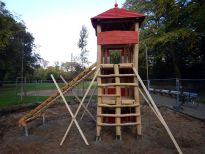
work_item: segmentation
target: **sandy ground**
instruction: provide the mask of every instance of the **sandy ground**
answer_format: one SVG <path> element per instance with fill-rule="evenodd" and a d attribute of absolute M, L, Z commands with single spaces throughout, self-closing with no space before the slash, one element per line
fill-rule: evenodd
<path fill-rule="evenodd" d="M 95 141 L 95 123 L 86 113 L 83 120 L 78 120 L 80 125 L 90 145 L 86 146 L 75 126 L 73 126 L 69 134 L 62 147 L 58 146 L 66 130 L 71 119 L 63 103 L 59 103 L 47 109 L 46 116 L 46 123 L 42 126 L 42 119 L 38 118 L 29 124 L 29 136 L 25 137 L 21 127 L 20 129 L 17 124 L 18 119 L 28 111 L 24 111 L 3 115 L 0 118 L 0 153 L 3 154 L 11 153 L 16 154 L 62 154 L 66 153 L 69 154 L 85 154 L 83 153 L 100 154 L 108 153 L 121 154 L 129 153 L 136 154 L 173 154 L 177 152 L 171 140 L 163 127 L 149 108 L 150 107 L 144 105 L 141 109 L 142 113 L 142 118 L 143 134 L 142 138 L 136 137 L 136 130 L 134 126 L 124 127 L 122 134 L 122 141 L 115 140 L 115 127 L 104 127 L 102 130 L 102 141 L 98 142 Z M 161 106 L 160 110 L 163 115 L 181 148 L 184 154 L 205 154 L 205 123 L 203 122 L 169 110 Z M 95 116 L 95 104 L 92 104 L 90 109 Z M 77 108 L 75 103 L 70 105 L 74 111 Z M 77 119 L 81 116 L 82 112 L 81 111 Z"/>

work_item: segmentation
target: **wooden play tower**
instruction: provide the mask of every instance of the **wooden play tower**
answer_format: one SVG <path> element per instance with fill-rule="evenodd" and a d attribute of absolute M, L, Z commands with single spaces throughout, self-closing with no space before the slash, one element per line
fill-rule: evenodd
<path fill-rule="evenodd" d="M 115 127 L 116 131 L 116 138 L 121 140 L 121 127 L 124 126 L 134 125 L 137 129 L 137 134 L 140 135 L 142 134 L 141 129 L 141 119 L 140 106 L 138 86 L 138 81 L 136 76 L 133 70 L 133 66 L 138 71 L 138 63 L 139 41 L 139 29 L 145 17 L 144 15 L 136 12 L 126 10 L 122 8 L 118 8 L 118 4 L 115 4 L 115 7 L 104 12 L 92 18 L 91 19 L 92 24 L 95 29 L 97 37 L 97 68 L 100 68 L 100 71 L 97 77 L 98 86 L 97 113 L 97 121 L 96 125 L 97 133 L 97 138 L 95 139 L 100 139 L 101 131 L 102 127 L 107 126 L 111 126 Z"/>
<path fill-rule="evenodd" d="M 95 122 L 95 118 L 88 109 L 89 102 L 84 106 L 84 102 L 92 85 L 97 77 L 97 92 L 98 90 L 97 100 L 96 141 L 100 140 L 102 127 L 115 127 L 117 139 L 121 139 L 122 134 L 121 130 L 122 126 L 135 126 L 137 135 L 142 135 L 141 126 L 142 125 L 141 120 L 140 103 L 139 94 L 146 101 L 153 112 L 162 124 L 163 125 L 179 153 L 182 154 L 181 150 L 159 110 L 138 73 L 139 36 L 139 30 L 145 18 L 145 15 L 135 12 L 126 10 L 118 7 L 115 3 L 115 7 L 104 12 L 90 19 L 96 32 L 97 38 L 97 62 L 87 68 L 69 82 L 64 81 L 64 78 L 62 78 L 65 84 L 61 89 L 51 73 L 51 77 L 57 89 L 57 91 L 35 108 L 21 117 L 18 122 L 20 126 L 24 127 L 26 136 L 28 136 L 28 123 L 42 116 L 43 122 L 46 120 L 44 115 L 47 109 L 61 97 L 72 119 L 59 145 L 62 146 L 73 124 L 75 124 L 80 134 L 86 145 L 90 145 L 89 144 L 83 132 L 78 123 L 77 118 L 79 112 L 82 107 Z M 95 74 L 81 101 L 75 94 L 79 103 L 78 107 L 74 113 L 72 111 L 69 104 L 63 95 L 71 90 L 84 79 L 93 73 Z M 82 118 L 84 114 L 80 117 Z"/>

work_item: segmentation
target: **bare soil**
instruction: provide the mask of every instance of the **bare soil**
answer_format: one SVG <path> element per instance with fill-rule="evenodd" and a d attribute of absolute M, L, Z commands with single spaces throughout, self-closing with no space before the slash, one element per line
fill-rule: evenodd
<path fill-rule="evenodd" d="M 60 148 L 59 144 L 71 120 L 70 116 L 63 103 L 58 103 L 50 107 L 46 112 L 46 123 L 42 125 L 42 118 L 39 118 L 29 123 L 29 137 L 24 136 L 24 132 L 22 128 L 18 127 L 17 122 L 20 117 L 26 113 L 21 110 L 18 112 L 8 114 L 0 116 L 0 153 L 5 154 L 9 153 L 16 154 L 60 154 L 68 153 L 75 154 L 81 153 L 98 154 L 110 153 L 119 154 L 131 153 L 142 154 L 173 154 L 177 152 L 170 138 L 161 124 L 151 111 L 148 106 L 143 105 L 141 108 L 142 115 L 143 137 L 137 137 L 135 126 L 123 127 L 122 132 L 122 141 L 115 140 L 115 127 L 104 127 L 102 130 L 102 141 L 96 142 L 95 139 L 96 132 L 95 123 L 86 113 L 82 121 L 79 119 L 82 113 L 82 110 L 78 116 L 78 122 L 90 144 L 88 147 L 82 139 L 75 125 L 74 124 L 64 143 Z M 160 106 L 160 110 L 184 154 L 205 154 L 205 123 L 187 116 L 180 114 Z M 96 109 L 95 104 L 92 104 L 89 109 L 95 116 L 95 111 Z M 73 111 L 76 109 L 77 104 L 74 103 L 70 105 Z"/>

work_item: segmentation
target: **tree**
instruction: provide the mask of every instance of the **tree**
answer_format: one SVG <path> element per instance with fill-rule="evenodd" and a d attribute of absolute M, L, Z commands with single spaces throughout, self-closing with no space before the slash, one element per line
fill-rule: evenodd
<path fill-rule="evenodd" d="M 61 69 L 65 71 L 66 72 L 70 72 L 75 71 L 76 67 L 76 65 L 79 65 L 75 62 L 62 62 L 61 65 Z"/>
<path fill-rule="evenodd" d="M 138 0 L 127 0 L 124 4 L 125 8 L 141 12 L 143 12 L 147 17 L 144 24 L 144 27 L 141 32 L 141 42 L 143 42 L 147 45 L 148 49 L 149 56 L 152 57 L 151 62 L 152 65 L 150 69 L 151 77 L 164 78 L 176 77 L 187 78 L 205 78 L 205 64 L 204 47 L 205 31 L 203 27 L 205 26 L 205 21 L 201 19 L 203 19 L 205 15 L 205 2 L 201 0 L 169 0 L 171 1 L 163 0 L 149 0 L 144 1 Z M 141 53 L 140 58 L 140 62 L 143 63 L 145 59 L 144 52 L 139 52 Z M 144 67 L 140 67 L 140 71 L 145 71 Z M 141 46 L 141 50 L 145 50 L 143 46 Z"/>
<path fill-rule="evenodd" d="M 41 63 L 44 69 L 47 68 L 47 67 L 49 63 L 49 61 L 42 59 L 41 58 Z"/>
<path fill-rule="evenodd" d="M 60 64 L 59 61 L 54 61 L 54 65 L 56 70 L 59 70 L 60 69 L 60 65 L 59 67 Z"/>
<path fill-rule="evenodd" d="M 118 51 L 115 51 L 111 53 L 110 56 L 110 60 L 112 64 L 119 64 L 120 62 L 120 55 Z"/>
<path fill-rule="evenodd" d="M 86 48 L 87 44 L 88 44 L 87 40 L 88 36 L 88 32 L 86 27 L 84 26 L 82 26 L 82 28 L 80 32 L 80 37 L 78 43 L 78 47 L 80 48 L 81 52 L 79 57 L 78 58 L 80 62 L 81 67 L 84 68 L 85 66 L 85 64 L 89 64 L 88 57 L 87 59 L 88 53 L 89 52 Z"/>
<path fill-rule="evenodd" d="M 83 25 L 80 31 L 80 36 L 78 42 L 78 48 L 79 48 L 81 52 L 80 55 L 73 57 L 73 63 L 72 61 L 73 66 L 72 66 L 74 71 L 71 73 L 71 77 L 73 77 L 80 73 L 81 71 L 85 69 L 86 65 L 90 63 L 88 60 L 88 55 L 89 51 L 86 47 L 88 43 L 87 38 L 88 40 L 88 33 L 87 28 Z"/>
<path fill-rule="evenodd" d="M 2 81 L 5 79 L 15 80 L 16 76 L 21 76 L 21 67 L 24 66 L 23 69 L 24 76 L 30 76 L 33 74 L 34 68 L 38 66 L 39 65 L 38 63 L 40 59 L 40 56 L 36 53 L 34 51 L 35 49 L 34 38 L 30 33 L 26 31 L 26 27 L 22 21 L 17 21 L 13 16 L 6 8 L 5 4 L 1 0 L 0 2 L 0 81 Z"/>

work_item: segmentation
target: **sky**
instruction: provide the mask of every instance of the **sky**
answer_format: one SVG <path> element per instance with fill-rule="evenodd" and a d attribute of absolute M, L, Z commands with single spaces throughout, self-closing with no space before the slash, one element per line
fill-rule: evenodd
<path fill-rule="evenodd" d="M 115 0 L 3 0 L 6 4 L 8 10 L 17 15 L 25 22 L 28 31 L 33 34 L 37 47 L 36 52 L 40 54 L 43 59 L 49 61 L 49 65 L 53 65 L 57 61 L 62 62 L 71 61 L 71 52 L 75 56 L 80 55 L 80 50 L 77 46 L 80 31 L 83 24 L 87 27 L 89 35 L 87 48 L 89 51 L 88 59 L 92 63 L 96 61 L 97 46 L 95 32 L 90 20 L 90 18 L 95 16 L 109 9 L 114 7 Z M 117 0 L 118 7 L 121 7 L 125 0 Z"/>

